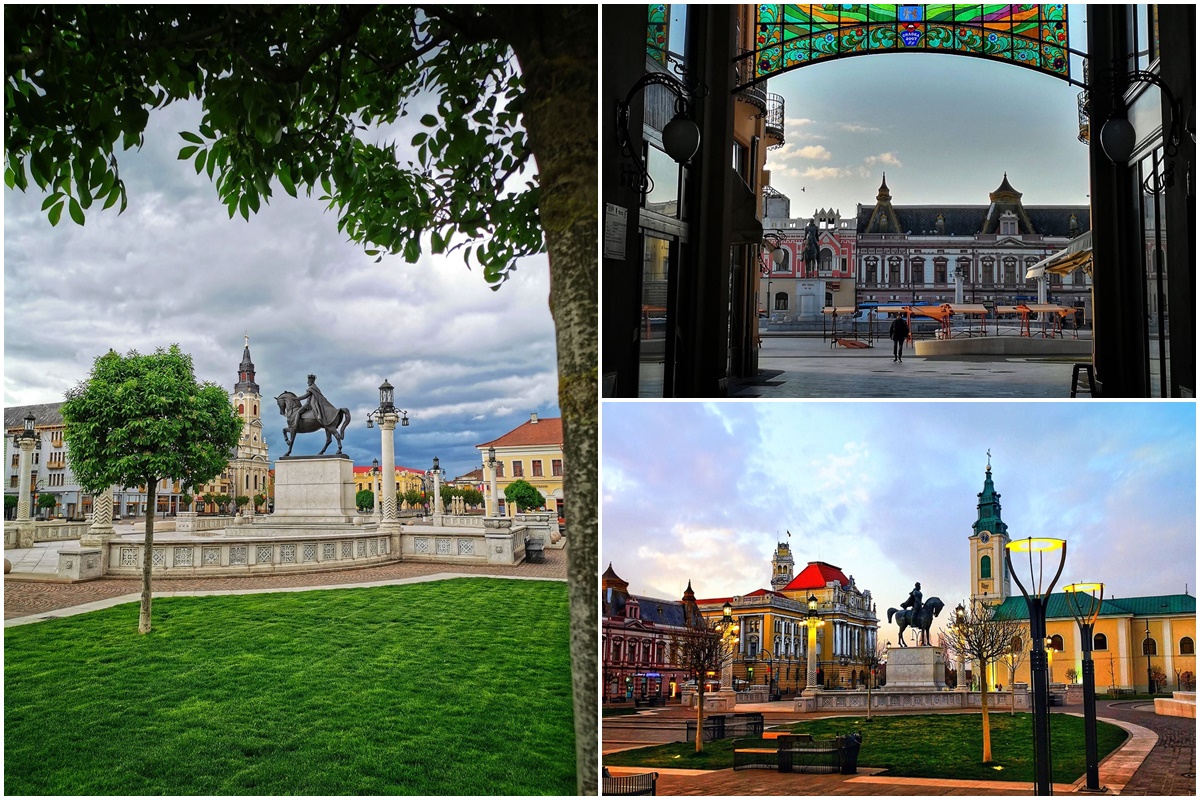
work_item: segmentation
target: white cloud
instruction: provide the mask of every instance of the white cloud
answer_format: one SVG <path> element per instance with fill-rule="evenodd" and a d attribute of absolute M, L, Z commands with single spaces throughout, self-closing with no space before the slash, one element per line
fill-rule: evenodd
<path fill-rule="evenodd" d="M 853 133 L 876 133 L 881 132 L 881 129 L 875 127 L 849 123 L 838 123 L 837 127 L 843 131 Z"/>
<path fill-rule="evenodd" d="M 816 180 L 833 179 L 835 178 L 848 177 L 851 173 L 849 169 L 837 167 L 812 167 L 805 170 L 801 173 L 801 177 L 810 178 Z"/>

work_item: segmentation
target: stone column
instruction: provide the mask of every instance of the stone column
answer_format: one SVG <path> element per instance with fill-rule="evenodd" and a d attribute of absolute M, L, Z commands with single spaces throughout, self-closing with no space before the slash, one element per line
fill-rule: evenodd
<path fill-rule="evenodd" d="M 957 664 L 956 681 L 958 689 L 962 691 L 967 691 L 966 680 L 965 661 L 961 654 L 958 657 Z"/>
<path fill-rule="evenodd" d="M 397 540 L 393 542 L 394 552 L 399 552 L 399 535 L 400 529 L 396 504 L 396 495 L 397 491 L 395 471 L 394 438 L 394 429 L 400 417 L 395 413 L 390 412 L 382 415 L 380 426 L 382 433 L 382 451 L 383 487 L 381 531 L 387 533 Z"/>
<path fill-rule="evenodd" d="M 807 695 L 815 693 L 818 689 L 817 685 L 817 663 L 816 659 L 817 645 L 817 626 L 814 621 L 808 621 L 806 625 L 808 629 L 808 633 L 806 687 L 802 694 Z"/>
<path fill-rule="evenodd" d="M 493 517 L 498 515 L 498 506 L 496 468 L 494 464 L 490 465 L 485 463 L 485 469 L 488 471 L 489 489 L 485 504 L 485 516 Z"/>
<path fill-rule="evenodd" d="M 18 470 L 19 474 L 18 488 L 17 523 L 17 548 L 32 548 L 34 536 L 34 523 L 31 517 L 31 476 L 32 454 L 37 442 L 36 438 L 21 437 L 18 443 L 20 450 Z"/>
<path fill-rule="evenodd" d="M 372 478 L 372 484 L 374 497 L 373 520 L 378 525 L 381 521 L 381 497 L 382 493 L 381 484 L 381 473 L 377 472 Z"/>
<path fill-rule="evenodd" d="M 433 476 L 434 506 L 434 514 L 441 517 L 444 513 L 443 500 L 440 492 L 441 484 L 440 476 L 442 470 L 432 470 Z"/>

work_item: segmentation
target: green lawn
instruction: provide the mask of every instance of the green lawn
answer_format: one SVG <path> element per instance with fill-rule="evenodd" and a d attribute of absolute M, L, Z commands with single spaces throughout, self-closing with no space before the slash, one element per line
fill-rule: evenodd
<path fill-rule="evenodd" d="M 1024 781 L 1033 781 L 1032 715 L 1002 713 L 990 713 L 993 760 L 990 764 L 982 764 L 982 730 L 980 714 L 946 714 L 875 717 L 869 722 L 860 716 L 802 722 L 790 727 L 792 731 L 808 733 L 819 739 L 861 731 L 863 740 L 858 766 L 887 768 L 889 776 Z M 677 743 L 610 754 L 604 757 L 605 765 L 697 769 L 731 769 L 734 748 L 775 747 L 776 742 L 757 739 L 739 739 L 706 743 L 702 754 L 695 754 L 694 743 Z M 1056 714 L 1051 717 L 1051 756 L 1054 782 L 1071 783 L 1085 773 L 1083 718 Z M 1126 740 L 1126 731 L 1109 723 L 1097 722 L 1098 751 L 1101 759 Z"/>
<path fill-rule="evenodd" d="M 566 583 L 484 579 L 458 579 L 404 586 L 219 597 L 155 599 L 152 634 L 137 635 L 137 604 L 9 629 L 4 634 L 4 794 L 199 794 L 424 794 L 435 795 L 534 794 L 570 795 L 576 792 Z"/>

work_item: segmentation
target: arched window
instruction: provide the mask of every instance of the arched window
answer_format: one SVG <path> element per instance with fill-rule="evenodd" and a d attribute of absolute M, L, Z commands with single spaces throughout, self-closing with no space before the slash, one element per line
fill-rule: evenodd
<path fill-rule="evenodd" d="M 1011 644 L 1011 648 L 1012 652 L 1017 653 L 1021 652 L 1023 647 L 1023 643 L 1021 638 L 1019 635 L 1013 637 Z"/>
<path fill-rule="evenodd" d="M 1179 651 L 1180 655 L 1195 655 L 1194 640 L 1190 637 L 1184 637 L 1180 640 Z"/>
<path fill-rule="evenodd" d="M 822 248 L 819 255 L 819 270 L 823 273 L 831 271 L 832 267 L 832 251 L 828 248 Z"/>
<path fill-rule="evenodd" d="M 788 310 L 788 306 L 789 300 L 787 292 L 776 292 L 774 300 L 774 309 L 777 311 L 784 311 Z"/>
<path fill-rule="evenodd" d="M 1100 651 L 1104 651 L 1108 650 L 1107 639 L 1106 635 L 1102 633 L 1098 633 L 1094 635 L 1093 646 L 1093 650 Z"/>
<path fill-rule="evenodd" d="M 912 259 L 910 266 L 911 276 L 911 283 L 915 286 L 925 285 L 925 259 L 918 257 Z"/>
<path fill-rule="evenodd" d="M 244 411 L 244 404 L 239 403 L 238 408 L 238 413 L 243 415 Z"/>
<path fill-rule="evenodd" d="M 1152 638 L 1147 638 L 1143 640 L 1142 649 L 1142 655 L 1157 655 L 1157 650 L 1156 641 Z"/>
<path fill-rule="evenodd" d="M 990 556 L 985 554 L 980 559 L 980 579 L 991 579 L 991 560 Z"/>
<path fill-rule="evenodd" d="M 1056 651 L 1061 652 L 1064 648 L 1064 644 L 1062 636 L 1056 634 L 1051 637 L 1050 647 Z"/>

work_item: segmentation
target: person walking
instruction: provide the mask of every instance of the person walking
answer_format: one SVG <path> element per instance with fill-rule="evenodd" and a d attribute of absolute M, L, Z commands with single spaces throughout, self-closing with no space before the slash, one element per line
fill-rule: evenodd
<path fill-rule="evenodd" d="M 896 316 L 892 322 L 889 331 L 889 336 L 893 342 L 894 362 L 902 362 L 902 354 L 904 341 L 909 337 L 909 327 L 904 316 Z"/>

